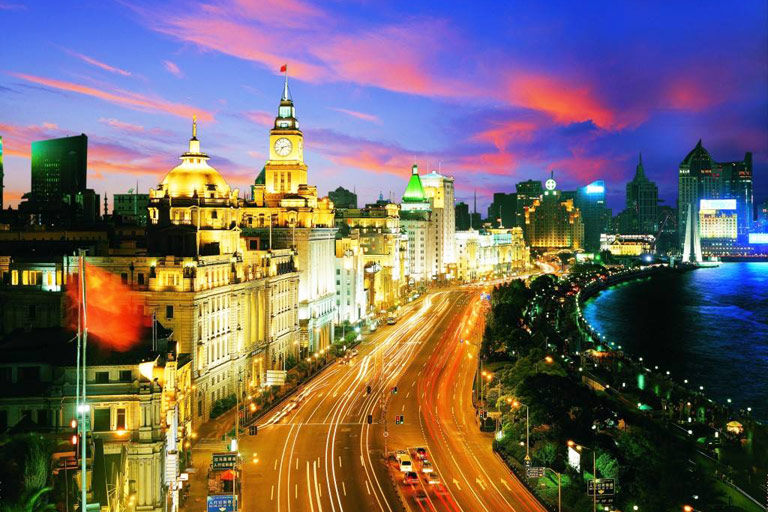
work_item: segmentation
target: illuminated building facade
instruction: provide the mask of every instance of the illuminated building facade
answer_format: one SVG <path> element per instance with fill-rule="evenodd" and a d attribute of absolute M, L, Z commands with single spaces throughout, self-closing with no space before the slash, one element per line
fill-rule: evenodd
<path fill-rule="evenodd" d="M 600 234 L 608 232 L 611 219 L 611 212 L 605 205 L 605 185 L 603 181 L 596 181 L 577 189 L 573 202 L 580 212 L 584 227 L 584 249 L 588 252 L 598 252 L 600 245 Z"/>
<path fill-rule="evenodd" d="M 434 230 L 435 242 L 434 264 L 437 268 L 437 276 L 447 278 L 456 277 L 451 275 L 455 260 L 454 250 L 455 228 L 454 179 L 433 171 L 421 177 L 424 192 L 431 204 L 431 221 Z"/>
<path fill-rule="evenodd" d="M 736 239 L 738 235 L 737 211 L 736 200 L 732 199 L 715 200 L 701 199 L 699 207 L 699 221 L 700 237 L 703 239 Z"/>
<path fill-rule="evenodd" d="M 218 172 L 207 163 L 208 156 L 202 153 L 194 125 L 188 151 L 181 155 L 182 163 L 167 174 L 156 190 L 150 190 L 148 237 L 149 256 L 142 258 L 124 258 L 88 259 L 92 263 L 124 277 L 125 283 L 144 292 L 146 306 L 163 325 L 173 330 L 179 353 L 191 354 L 195 391 L 193 399 L 194 424 L 206 421 L 215 402 L 236 394 L 239 385 L 262 385 L 266 369 L 284 369 L 287 358 L 298 359 L 299 325 L 298 314 L 299 276 L 296 266 L 297 254 L 290 248 L 272 250 L 261 246 L 259 237 L 245 236 L 237 226 L 242 212 L 237 190 L 232 190 Z"/>
<path fill-rule="evenodd" d="M 572 199 L 563 200 L 561 192 L 556 189 L 555 179 L 551 178 L 546 181 L 546 188 L 541 199 L 535 199 L 530 207 L 525 208 L 526 237 L 529 247 L 541 250 L 552 250 L 567 249 L 574 250 L 583 248 L 584 238 L 584 228 L 580 212 L 575 206 Z"/>
<path fill-rule="evenodd" d="M 300 274 L 298 296 L 298 305 L 300 328 L 300 345 L 304 353 L 314 353 L 329 346 L 333 339 L 335 308 L 335 247 L 334 204 L 327 198 L 319 198 L 316 187 L 307 184 L 307 168 L 303 156 L 303 137 L 286 80 L 274 125 L 270 132 L 269 159 L 264 167 L 263 181 L 259 176 L 251 187 L 251 200 L 241 201 L 241 207 L 236 210 L 236 225 L 242 236 L 263 248 L 293 250 L 296 255 L 296 265 Z"/>
<path fill-rule="evenodd" d="M 432 206 L 423 186 L 419 175 L 417 166 L 413 165 L 408 184 L 402 198 L 400 214 L 400 224 L 404 230 L 407 237 L 407 248 L 406 271 L 410 284 L 430 282 L 437 277 L 439 269 L 437 262 L 437 240 L 436 223 L 432 223 Z"/>
<path fill-rule="evenodd" d="M 727 162 L 721 163 L 715 162 L 700 140 L 696 146 L 680 164 L 678 184 L 678 231 L 682 248 L 687 228 L 687 213 L 691 204 L 693 210 L 697 209 L 701 199 L 732 199 L 736 201 L 736 215 L 738 235 L 746 241 L 746 237 L 754 222 L 752 179 L 752 154 L 747 152 L 743 161 Z M 695 215 L 691 218 L 699 220 L 699 216 Z"/>
<path fill-rule="evenodd" d="M 602 234 L 600 241 L 600 252 L 607 251 L 613 255 L 619 257 L 637 257 L 654 252 L 655 238 L 653 235 L 631 234 L 622 235 L 608 234 Z"/>
<path fill-rule="evenodd" d="M 378 202 L 359 209 L 337 210 L 336 218 L 337 226 L 343 226 L 353 234 L 357 235 L 362 254 L 368 293 L 368 308 L 376 313 L 398 305 L 406 287 L 405 272 L 406 268 L 405 253 L 407 240 L 400 227 L 400 207 L 381 198 Z"/>
<path fill-rule="evenodd" d="M 367 296 L 365 288 L 365 264 L 363 256 L 363 249 L 360 243 L 360 235 L 357 231 L 336 240 L 336 305 L 335 321 L 337 325 L 346 322 L 356 324 L 365 319 L 368 311 L 367 304 Z"/>
<path fill-rule="evenodd" d="M 505 229 L 493 229 L 486 231 L 469 230 L 455 232 L 455 252 L 457 260 L 457 279 L 464 282 L 468 282 L 488 278 L 501 277 L 526 268 L 530 257 L 529 250 L 525 243 L 521 227 Z"/>
<path fill-rule="evenodd" d="M 541 180 L 528 180 L 516 184 L 516 226 L 522 227 L 525 234 L 528 227 L 525 221 L 525 209 L 532 206 L 535 200 L 542 198 L 544 190 Z"/>

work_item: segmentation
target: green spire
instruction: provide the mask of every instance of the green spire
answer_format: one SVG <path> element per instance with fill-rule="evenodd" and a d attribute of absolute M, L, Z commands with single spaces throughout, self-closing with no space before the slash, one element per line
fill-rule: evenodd
<path fill-rule="evenodd" d="M 425 202 L 427 199 L 418 172 L 418 167 L 414 164 L 412 168 L 412 174 L 402 198 L 403 202 Z"/>

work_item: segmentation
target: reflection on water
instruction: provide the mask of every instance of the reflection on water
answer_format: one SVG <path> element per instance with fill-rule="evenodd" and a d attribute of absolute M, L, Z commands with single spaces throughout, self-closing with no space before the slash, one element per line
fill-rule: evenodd
<path fill-rule="evenodd" d="M 584 309 L 587 320 L 609 340 L 623 345 L 628 352 L 644 357 L 649 364 L 671 372 L 681 381 L 686 377 L 691 384 L 702 385 L 709 396 L 723 403 L 730 397 L 736 407 L 752 407 L 755 418 L 768 420 L 768 263 L 725 263 L 721 267 L 703 269 L 682 273 L 671 273 L 625 284 L 607 290 L 588 302 Z"/>

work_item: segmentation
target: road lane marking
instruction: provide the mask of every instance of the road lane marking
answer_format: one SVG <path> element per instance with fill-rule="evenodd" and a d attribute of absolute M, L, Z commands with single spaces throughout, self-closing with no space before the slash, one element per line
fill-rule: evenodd
<path fill-rule="evenodd" d="M 407 399 L 409 396 L 410 395 L 410 391 L 408 391 L 405 398 Z"/>
<path fill-rule="evenodd" d="M 295 484 L 295 489 L 294 498 L 297 499 L 298 497 L 298 484 Z"/>
<path fill-rule="evenodd" d="M 512 491 L 510 487 L 506 481 L 505 479 L 501 478 L 500 480 L 502 484 L 506 487 L 507 490 L 511 492 Z"/>
<path fill-rule="evenodd" d="M 300 469 L 299 468 L 299 459 L 297 456 L 296 461 L 296 470 Z"/>
<path fill-rule="evenodd" d="M 277 470 L 278 459 L 275 459 L 274 468 L 274 470 Z"/>
<path fill-rule="evenodd" d="M 364 468 L 365 467 L 365 463 L 364 460 L 363 455 L 360 455 L 361 464 Z"/>
<path fill-rule="evenodd" d="M 343 491 L 345 497 L 347 496 L 346 489 L 344 481 L 342 481 L 342 485 Z"/>
<path fill-rule="evenodd" d="M 338 457 L 339 461 L 339 466 L 342 467 L 342 461 L 341 456 Z"/>
<path fill-rule="evenodd" d="M 271 485 L 270 500 L 273 501 L 274 499 L 274 485 Z"/>
<path fill-rule="evenodd" d="M 486 489 L 485 482 L 480 477 L 476 477 L 476 482 L 483 490 L 484 492 Z"/>
<path fill-rule="evenodd" d="M 453 483 L 457 488 L 458 491 L 461 491 L 461 486 L 460 488 L 459 481 L 455 478 L 453 478 Z"/>
<path fill-rule="evenodd" d="M 365 482 L 366 484 L 367 493 L 370 495 L 371 493 L 369 485 L 367 478 Z"/>
<path fill-rule="evenodd" d="M 314 504 L 312 499 L 311 488 L 311 483 L 309 466 L 309 462 L 307 459 L 306 467 L 307 485 L 307 489 L 311 512 L 314 512 Z"/>

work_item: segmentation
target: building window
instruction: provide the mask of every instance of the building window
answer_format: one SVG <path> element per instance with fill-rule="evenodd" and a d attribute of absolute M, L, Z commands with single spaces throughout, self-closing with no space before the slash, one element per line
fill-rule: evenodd
<path fill-rule="evenodd" d="M 132 380 L 132 371 L 130 370 L 120 370 L 119 375 L 119 380 L 122 382 L 131 382 Z"/>
<path fill-rule="evenodd" d="M 122 408 L 116 410 L 116 425 L 115 430 L 126 430 L 126 409 Z"/>
<path fill-rule="evenodd" d="M 201 417 L 203 413 L 203 404 L 202 400 L 199 400 L 197 404 L 198 405 L 197 409 L 197 413 L 198 417 Z"/>
<path fill-rule="evenodd" d="M 110 431 L 110 408 L 104 408 L 102 409 L 94 409 L 93 414 L 93 430 L 97 432 Z"/>
<path fill-rule="evenodd" d="M 96 372 L 95 375 L 95 379 L 96 383 L 100 383 L 101 384 L 110 382 L 109 381 L 109 372 Z"/>
<path fill-rule="evenodd" d="M 167 319 L 173 319 L 174 311 L 174 309 L 172 305 L 166 305 L 166 308 L 165 315 Z"/>
<path fill-rule="evenodd" d="M 128 282 L 128 274 L 126 273 L 121 273 L 121 280 L 122 284 L 127 284 Z"/>
<path fill-rule="evenodd" d="M 145 283 L 144 284 L 145 277 L 143 273 L 138 273 L 138 284 L 140 285 L 144 285 Z"/>

